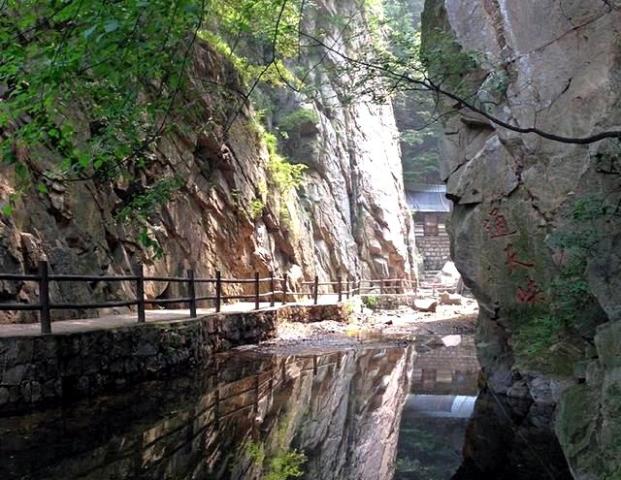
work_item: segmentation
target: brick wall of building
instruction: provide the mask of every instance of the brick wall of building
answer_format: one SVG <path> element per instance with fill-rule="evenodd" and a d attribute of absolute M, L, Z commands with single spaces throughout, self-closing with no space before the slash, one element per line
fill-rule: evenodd
<path fill-rule="evenodd" d="M 441 270 L 446 261 L 450 260 L 450 240 L 444 224 L 439 224 L 438 236 L 425 236 L 423 226 L 416 224 L 416 240 L 417 246 L 423 257 L 424 268 L 426 271 L 433 270 Z"/>

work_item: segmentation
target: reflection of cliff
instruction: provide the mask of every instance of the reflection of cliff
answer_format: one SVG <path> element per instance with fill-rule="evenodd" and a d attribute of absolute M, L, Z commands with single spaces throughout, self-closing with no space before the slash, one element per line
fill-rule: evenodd
<path fill-rule="evenodd" d="M 305 478 L 310 479 L 392 479 L 398 438 L 401 410 L 408 390 L 411 355 L 407 350 L 393 349 L 369 351 L 355 359 L 355 368 L 350 371 L 353 375 L 348 387 L 348 394 L 343 399 L 346 403 L 332 413 L 318 405 L 318 409 L 310 409 L 305 420 L 305 426 L 314 423 L 316 416 L 325 415 L 324 420 L 329 425 L 328 429 L 315 434 L 312 428 L 302 428 L 303 435 L 299 439 L 301 446 L 308 447 L 319 454 L 309 458 L 309 468 Z M 330 445 L 336 440 L 339 444 L 337 452 L 333 450 Z"/>
<path fill-rule="evenodd" d="M 278 470 L 273 464 L 295 460 L 295 448 L 308 458 L 302 466 L 307 479 L 391 479 L 401 410 L 408 388 L 413 349 L 393 348 L 289 358 L 256 357 L 228 359 L 213 373 L 198 379 L 184 379 L 146 384 L 139 391 L 30 416 L 0 419 L 0 478 L 59 479 L 73 478 L 166 479 L 176 478 L 259 479 Z"/>
<path fill-rule="evenodd" d="M 542 479 L 567 480 L 572 478 L 567 467 L 567 463 L 550 427 L 551 411 L 545 411 L 543 407 L 539 407 L 538 415 L 533 415 L 530 401 L 511 400 L 503 396 L 499 396 L 488 390 L 481 392 L 476 403 L 474 413 L 467 429 L 464 450 L 464 462 L 454 478 L 456 480 L 521 480 Z"/>

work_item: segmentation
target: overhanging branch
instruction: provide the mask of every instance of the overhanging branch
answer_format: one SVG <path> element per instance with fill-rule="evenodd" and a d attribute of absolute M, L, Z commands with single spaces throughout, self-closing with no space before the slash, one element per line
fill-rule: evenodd
<path fill-rule="evenodd" d="M 313 42 L 317 45 L 333 53 L 349 63 L 366 68 L 402 82 L 413 84 L 422 89 L 455 101 L 461 108 L 465 108 L 484 117 L 496 126 L 521 134 L 533 134 L 549 140 L 567 144 L 587 145 L 606 139 L 615 139 L 621 141 L 621 130 L 604 131 L 593 135 L 582 137 L 573 137 L 560 135 L 548 132 L 535 127 L 521 127 L 500 119 L 475 105 L 461 96 L 447 90 L 427 79 L 417 79 L 406 73 L 399 73 L 385 66 L 354 58 L 331 46 L 314 36 L 306 32 L 299 32 L 301 36 Z"/>

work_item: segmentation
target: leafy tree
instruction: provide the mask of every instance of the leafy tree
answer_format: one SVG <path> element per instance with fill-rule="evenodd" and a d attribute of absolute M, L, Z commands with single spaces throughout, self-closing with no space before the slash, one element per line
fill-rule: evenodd
<path fill-rule="evenodd" d="M 2 208 L 2 214 L 10 215 L 18 198 L 34 189 L 44 193 L 51 182 L 70 182 L 90 180 L 107 183 L 121 177 L 130 181 L 149 164 L 153 149 L 172 124 L 171 120 L 183 109 L 180 101 L 187 82 L 186 68 L 191 64 L 194 44 L 199 37 L 205 38 L 233 61 L 249 84 L 260 79 L 277 83 L 279 78 L 292 80 L 278 56 L 293 54 L 292 21 L 298 19 L 296 3 L 276 0 L 130 0 L 119 2 L 105 0 L 5 0 L 0 3 L 0 48 L 2 55 L 0 66 L 0 162 L 15 171 L 19 189 Z M 172 196 L 171 179 L 164 178 L 137 191 L 117 218 L 149 220 L 145 210 L 132 207 L 149 205 L 149 212 L 153 211 L 154 201 L 165 202 Z M 270 52 L 271 58 L 266 67 L 234 53 L 234 47 L 243 43 Z M 156 245 L 143 228 L 138 238 L 147 248 Z"/>
<path fill-rule="evenodd" d="M 116 2 L 90 0 L 72 1 L 24 1 L 8 0 L 2 4 L 0 23 L 0 48 L 4 55 L 0 69 L 1 100 L 0 104 L 1 152 L 3 162 L 14 165 L 20 179 L 84 179 L 96 176 L 106 178 L 147 162 L 146 151 L 164 130 L 183 81 L 181 72 L 187 63 L 191 45 L 187 41 L 187 34 L 202 24 L 203 13 L 193 0 L 135 0 Z M 56 160 L 45 172 L 39 172 L 30 157 L 43 148 Z"/>

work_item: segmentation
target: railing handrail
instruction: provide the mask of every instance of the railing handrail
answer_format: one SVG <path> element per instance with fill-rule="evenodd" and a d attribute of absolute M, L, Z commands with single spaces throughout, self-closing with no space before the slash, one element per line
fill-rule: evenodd
<path fill-rule="evenodd" d="M 28 281 L 37 280 L 40 278 L 38 275 L 28 274 L 30 275 L 25 274 L 5 273 L 0 273 L 0 281 L 6 280 L 9 281 L 13 280 L 14 281 Z"/>
<path fill-rule="evenodd" d="M 40 261 L 37 274 L 0 273 L 0 281 L 33 281 L 39 283 L 39 303 L 0 303 L 0 311 L 39 311 L 42 334 L 51 334 L 50 310 L 68 310 L 91 309 L 137 306 L 138 323 L 146 322 L 145 305 L 188 304 L 191 318 L 196 318 L 197 302 L 213 300 L 216 312 L 220 312 L 222 303 L 231 300 L 254 300 L 255 309 L 259 309 L 262 300 L 267 299 L 270 306 L 274 306 L 278 295 L 283 305 L 287 303 L 288 297 L 306 296 L 311 298 L 314 304 L 318 304 L 319 297 L 326 295 L 337 295 L 339 303 L 345 295 L 347 299 L 353 295 L 378 291 L 403 290 L 417 288 L 417 283 L 409 278 L 369 279 L 354 278 L 350 276 L 342 277 L 335 281 L 320 281 L 317 275 L 310 281 L 298 282 L 303 287 L 311 286 L 310 291 L 292 291 L 288 284 L 289 275 L 277 276 L 271 271 L 268 277 L 260 277 L 257 271 L 253 278 L 224 278 L 218 270 L 214 278 L 196 277 L 193 270 L 188 270 L 186 276 L 144 276 L 143 265 L 138 265 L 134 275 L 100 275 L 50 274 L 47 261 Z M 135 282 L 135 299 L 121 299 L 87 303 L 54 303 L 49 300 L 49 282 L 125 282 Z M 187 295 L 172 298 L 145 298 L 144 282 L 169 282 L 187 284 Z M 253 285 L 252 293 L 223 294 L 223 285 Z M 214 294 L 197 295 L 196 288 L 197 284 L 214 284 Z M 320 287 L 332 287 L 333 292 L 320 291 Z M 268 291 L 261 287 L 268 283 Z M 366 282 L 369 286 L 362 286 Z"/>

